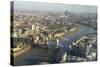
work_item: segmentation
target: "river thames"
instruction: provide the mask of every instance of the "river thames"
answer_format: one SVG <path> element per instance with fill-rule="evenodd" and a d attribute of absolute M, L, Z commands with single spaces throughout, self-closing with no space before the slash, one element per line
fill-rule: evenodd
<path fill-rule="evenodd" d="M 16 57 L 14 57 L 14 65 L 31 65 L 35 64 L 33 65 L 42 64 L 41 62 L 48 62 L 45 64 L 49 64 L 48 59 L 49 61 L 48 56 L 48 49 L 38 48 L 39 47 L 35 48 L 31 48 L 27 51 L 21 54 Z M 91 33 L 91 34 L 96 32 L 96 30 L 95 30 L 90 27 L 82 25 L 79 25 L 78 30 L 75 32 L 71 34 L 65 36 L 61 39 L 60 40 L 60 50 L 51 54 L 54 54 L 52 55 L 54 59 L 55 58 L 56 60 L 57 56 L 56 58 L 56 53 L 60 54 L 61 55 L 62 55 L 69 50 L 69 45 L 71 45 L 73 41 L 75 41 L 83 36 L 85 36 Z"/>

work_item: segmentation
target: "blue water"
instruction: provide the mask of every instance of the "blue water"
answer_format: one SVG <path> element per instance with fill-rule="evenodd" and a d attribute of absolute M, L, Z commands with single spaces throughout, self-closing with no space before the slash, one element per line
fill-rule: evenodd
<path fill-rule="evenodd" d="M 61 39 L 60 42 L 60 47 L 62 47 L 66 49 L 66 51 L 68 47 L 71 43 L 72 45 L 72 42 L 77 40 L 78 39 L 79 39 L 83 36 L 85 36 L 89 34 L 90 33 L 92 33 L 97 32 L 95 30 L 89 27 L 81 25 L 79 25 L 79 30 L 73 34 L 67 35 L 69 36 L 63 36 L 65 37 Z"/>

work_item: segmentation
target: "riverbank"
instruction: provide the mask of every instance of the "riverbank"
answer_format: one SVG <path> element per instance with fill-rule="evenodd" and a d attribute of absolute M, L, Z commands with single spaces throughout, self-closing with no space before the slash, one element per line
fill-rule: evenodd
<path fill-rule="evenodd" d="M 79 28 L 77 27 L 75 27 L 73 28 L 67 32 L 65 32 L 59 33 L 54 36 L 55 37 L 63 38 L 63 37 L 71 34 L 78 31 Z"/>
<path fill-rule="evenodd" d="M 16 57 L 20 55 L 21 54 L 22 54 L 32 48 L 30 47 L 32 46 L 27 46 L 22 49 L 16 52 L 12 53 L 13 57 Z"/>
<path fill-rule="evenodd" d="M 77 22 L 76 24 L 78 24 L 82 25 L 87 26 L 95 30 L 97 30 L 97 27 L 92 26 L 88 24 L 80 23 Z M 96 26 L 97 26 L 97 25 L 96 24 Z"/>

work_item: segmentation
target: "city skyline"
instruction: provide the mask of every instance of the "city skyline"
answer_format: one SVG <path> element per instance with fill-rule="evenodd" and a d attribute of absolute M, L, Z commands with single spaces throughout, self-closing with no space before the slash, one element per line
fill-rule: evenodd
<path fill-rule="evenodd" d="M 92 6 L 84 5 L 75 5 L 63 4 L 51 3 L 39 2 L 35 2 L 27 1 L 29 2 L 25 1 L 14 1 L 14 8 L 17 9 L 22 9 L 26 10 L 24 9 L 29 10 L 41 10 L 46 11 L 57 12 L 66 11 L 67 10 L 73 12 L 77 12 L 82 13 L 80 12 L 85 13 L 97 13 L 97 6 L 94 6 L 90 5 Z"/>

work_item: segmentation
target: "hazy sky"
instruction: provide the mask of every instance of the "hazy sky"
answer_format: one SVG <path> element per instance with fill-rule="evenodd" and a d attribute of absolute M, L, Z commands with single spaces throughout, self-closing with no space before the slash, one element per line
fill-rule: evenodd
<path fill-rule="evenodd" d="M 88 13 L 86 12 L 91 13 L 96 13 L 97 11 L 97 7 L 95 6 L 79 5 L 75 5 L 61 4 L 48 3 L 36 2 L 32 2 L 28 1 L 30 2 L 26 1 L 14 1 L 14 8 L 16 9 L 20 8 L 21 9 L 26 9 L 31 10 L 29 9 L 36 10 L 42 10 L 55 11 L 65 11 L 66 10 L 74 12 L 83 12 Z"/>

